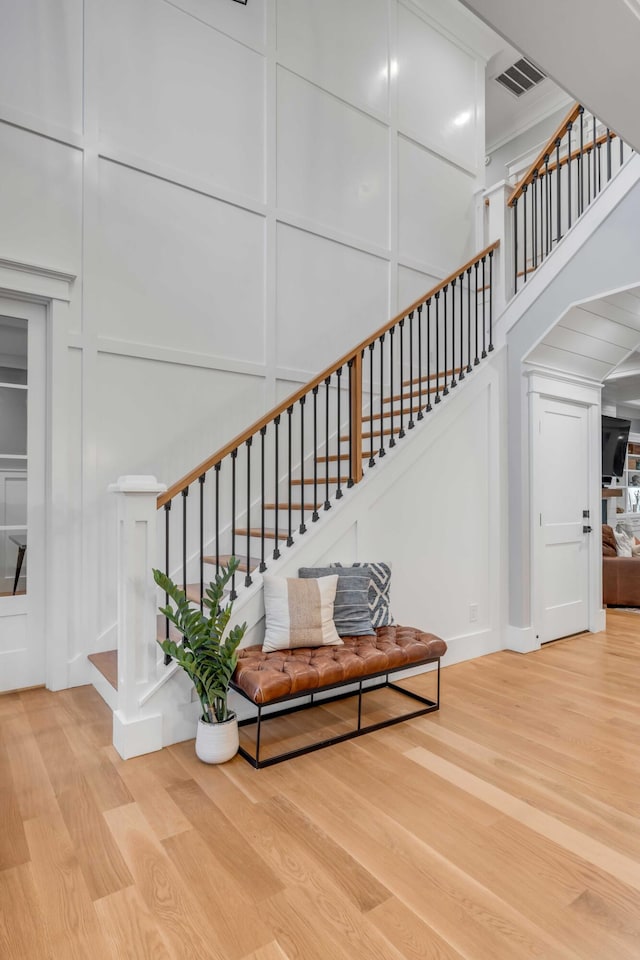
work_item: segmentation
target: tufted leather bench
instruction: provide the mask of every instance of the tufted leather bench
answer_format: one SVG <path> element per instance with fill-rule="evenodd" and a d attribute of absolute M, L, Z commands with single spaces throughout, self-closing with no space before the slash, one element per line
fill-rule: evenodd
<path fill-rule="evenodd" d="M 240 746 L 240 753 L 256 767 L 265 766 L 373 730 L 439 709 L 440 659 L 446 651 L 446 643 L 436 636 L 411 627 L 389 626 L 377 628 L 375 636 L 345 637 L 342 645 L 286 650 L 263 653 L 260 646 L 246 647 L 238 651 L 238 661 L 231 685 L 233 689 L 258 707 L 257 717 L 240 721 L 241 725 L 257 723 L 255 757 Z M 310 695 L 308 706 L 314 705 L 314 694 L 354 684 L 358 684 L 358 725 L 353 731 L 303 748 L 260 760 L 260 733 L 263 720 L 262 708 L 305 696 Z M 363 692 L 382 687 L 389 687 L 421 702 L 421 708 L 396 718 L 365 727 L 361 726 L 361 704 Z M 390 682 L 389 675 L 405 668 L 437 662 L 437 699 L 433 701 Z M 269 713 L 269 717 L 278 716 L 301 708 L 298 706 Z M 363 682 L 381 678 L 383 682 L 363 688 Z M 323 702 L 345 696 L 341 693 L 339 697 L 323 698 Z"/>

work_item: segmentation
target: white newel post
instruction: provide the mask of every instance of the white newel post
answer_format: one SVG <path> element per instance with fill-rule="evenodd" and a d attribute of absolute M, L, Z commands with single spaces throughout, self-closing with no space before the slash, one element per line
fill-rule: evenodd
<path fill-rule="evenodd" d="M 157 564 L 156 541 L 157 513 L 157 495 L 167 489 L 152 476 L 123 476 L 108 488 L 118 499 L 118 608 L 117 631 L 118 669 L 118 707 L 113 716 L 113 744 L 124 759 L 162 749 L 162 715 L 140 707 L 140 696 L 155 677 L 158 652 L 156 637 L 157 597 L 151 569 Z"/>
<path fill-rule="evenodd" d="M 504 180 L 485 190 L 484 197 L 489 201 L 487 223 L 487 244 L 499 240 L 501 244 L 493 256 L 494 316 L 498 318 L 514 294 L 513 271 L 512 220 L 511 210 L 507 205 L 507 200 L 513 188 Z"/>

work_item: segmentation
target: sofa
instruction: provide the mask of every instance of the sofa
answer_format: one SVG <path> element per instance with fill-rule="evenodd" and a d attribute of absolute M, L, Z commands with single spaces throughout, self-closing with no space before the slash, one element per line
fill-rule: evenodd
<path fill-rule="evenodd" d="M 608 606 L 640 606 L 640 557 L 623 557 L 617 555 L 617 546 L 613 528 L 607 524 L 602 526 L 603 574 L 603 605 Z"/>

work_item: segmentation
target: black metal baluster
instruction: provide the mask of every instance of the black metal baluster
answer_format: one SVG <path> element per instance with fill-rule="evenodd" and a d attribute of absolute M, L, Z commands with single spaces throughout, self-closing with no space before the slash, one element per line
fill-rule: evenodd
<path fill-rule="evenodd" d="M 570 121 L 567 126 L 568 147 L 567 160 L 567 200 L 568 222 L 567 228 L 570 229 L 572 222 L 572 208 L 571 185 L 572 159 L 571 161 L 571 138 L 572 124 Z"/>
<path fill-rule="evenodd" d="M 413 325 L 414 311 L 409 312 L 409 367 L 409 416 L 408 429 L 413 429 L 415 425 L 413 418 L 413 405 L 414 383 L 413 343 Z"/>
<path fill-rule="evenodd" d="M 590 204 L 592 200 L 592 180 L 591 169 L 592 149 L 588 147 L 587 152 L 587 185 L 588 189 L 587 194 L 587 203 Z"/>
<path fill-rule="evenodd" d="M 431 298 L 429 298 L 426 303 L 427 309 L 427 318 L 426 322 L 427 326 L 427 400 L 426 411 L 430 412 L 432 408 L 431 399 L 431 316 L 430 312 L 431 306 Z"/>
<path fill-rule="evenodd" d="M 417 420 L 422 420 L 424 416 L 422 398 L 423 379 L 422 374 L 422 315 L 423 305 L 421 304 L 417 308 L 418 318 L 417 316 L 418 328 L 418 404 L 419 408 L 417 416 Z"/>
<path fill-rule="evenodd" d="M 623 148 L 624 146 L 623 141 L 621 137 L 619 137 L 619 158 L 620 166 L 622 166 L 623 162 Z"/>
<path fill-rule="evenodd" d="M 246 520 L 247 526 L 246 543 L 247 569 L 245 575 L 245 587 L 252 585 L 252 579 L 250 573 L 250 560 L 251 552 L 250 545 L 251 531 L 250 527 L 251 515 L 251 456 L 252 436 L 245 441 L 246 451 L 246 460 L 247 476 L 246 493 L 247 497 L 246 502 Z"/>
<path fill-rule="evenodd" d="M 466 372 L 468 373 L 472 372 L 471 357 L 471 266 L 467 270 L 467 348 L 467 367 Z"/>
<path fill-rule="evenodd" d="M 292 535 L 292 426 L 293 404 L 287 408 L 288 428 L 288 491 L 287 514 L 288 525 L 287 529 L 288 535 L 286 540 L 287 546 L 292 546 L 294 541 Z M 304 496 L 304 490 L 302 495 Z"/>
<path fill-rule="evenodd" d="M 329 392 L 331 380 L 331 375 L 324 380 L 325 386 L 325 451 L 328 457 L 329 451 L 329 409 L 330 396 Z M 324 510 L 329 510 L 331 507 L 329 496 L 329 461 L 327 460 L 327 467 L 325 475 L 325 493 Z M 360 450 L 357 454 L 360 455 Z"/>
<path fill-rule="evenodd" d="M 474 265 L 475 295 L 475 351 L 474 366 L 479 364 L 480 361 L 479 356 L 479 325 L 478 292 L 478 269 L 479 265 L 477 260 Z"/>
<path fill-rule="evenodd" d="M 485 268 L 486 256 L 482 256 L 482 261 L 482 351 L 481 356 L 483 360 L 487 355 L 486 346 L 486 299 L 487 293 L 485 275 Z"/>
<path fill-rule="evenodd" d="M 183 508 L 182 515 L 182 555 L 183 577 L 183 592 L 186 593 L 187 587 L 187 501 L 189 490 L 188 486 L 181 491 Z"/>
<path fill-rule="evenodd" d="M 538 173 L 536 169 L 533 176 L 532 185 L 532 266 L 534 270 L 537 266 L 537 181 Z"/>
<path fill-rule="evenodd" d="M 369 373 L 370 379 L 369 393 L 370 405 L 369 421 L 370 425 L 370 455 L 368 464 L 370 468 L 375 466 L 374 449 L 373 422 L 373 384 L 374 362 L 373 352 L 374 350 L 374 343 L 369 343 L 369 365 L 370 369 Z M 382 415 L 383 411 L 381 407 L 380 417 L 381 415 L 380 426 L 382 432 L 384 420 Z"/>
<path fill-rule="evenodd" d="M 493 296 L 493 291 L 492 264 L 494 251 L 492 249 L 489 253 L 489 341 L 488 352 L 492 352 L 494 350 L 493 337 L 492 304 Z"/>
<path fill-rule="evenodd" d="M 607 181 L 611 180 L 611 132 L 609 128 L 606 129 L 607 141 Z"/>
<path fill-rule="evenodd" d="M 215 530 L 216 552 L 216 576 L 218 575 L 220 568 L 219 531 L 220 533 L 219 518 L 220 484 L 220 480 L 221 462 L 217 462 L 214 467 L 215 471 Z"/>
<path fill-rule="evenodd" d="M 537 193 L 539 200 L 538 223 L 538 229 L 540 240 L 540 247 L 539 251 L 540 261 L 542 264 L 544 257 L 544 217 L 543 213 L 544 201 L 544 183 L 543 176 L 538 175 L 538 180 Z"/>
<path fill-rule="evenodd" d="M 525 284 L 527 280 L 527 201 L 526 203 L 527 197 L 528 186 L 526 183 L 523 187 L 523 234 L 524 278 Z"/>
<path fill-rule="evenodd" d="M 259 568 L 259 572 L 263 572 L 266 570 L 265 553 L 265 438 L 268 427 L 264 426 L 260 429 L 261 445 L 261 558 Z M 276 526 L 275 531 L 275 542 L 278 543 L 278 532 Z"/>
<path fill-rule="evenodd" d="M 231 556 L 236 557 L 235 541 L 236 535 L 236 488 L 237 448 L 231 452 L 232 466 L 232 500 L 231 523 Z M 232 587 L 230 595 L 230 600 L 235 600 L 237 596 L 235 588 L 235 571 L 231 581 Z"/>
<path fill-rule="evenodd" d="M 342 367 L 339 367 L 336 372 L 337 380 L 337 440 L 338 472 L 338 480 L 336 494 L 336 499 L 341 499 L 343 495 L 341 475 L 341 387 Z M 314 510 L 316 501 L 314 495 Z M 383 451 L 380 455 L 384 455 Z"/>
<path fill-rule="evenodd" d="M 350 359 L 347 363 L 349 372 L 348 387 L 349 430 L 349 477 L 347 485 L 350 489 L 355 483 L 353 476 L 354 453 L 353 446 L 353 432 L 352 428 L 353 422 L 352 412 L 353 408 L 353 388 L 352 379 L 353 381 L 354 360 Z"/>
<path fill-rule="evenodd" d="M 170 513 L 172 501 L 170 500 L 164 504 L 165 518 L 165 573 L 168 578 L 170 575 Z M 169 619 L 165 616 L 165 638 L 169 639 Z M 165 666 L 169 664 L 172 659 L 170 655 L 165 655 L 164 660 Z M 169 595 L 165 591 L 165 605 L 169 604 Z"/>
<path fill-rule="evenodd" d="M 513 204 L 513 238 L 514 260 L 514 292 L 517 292 L 518 288 L 518 224 L 517 209 L 518 199 L 516 198 Z"/>
<path fill-rule="evenodd" d="M 602 188 L 601 163 L 601 144 L 599 141 L 597 144 L 597 173 L 598 181 L 597 179 L 598 187 L 598 194 Z"/>
<path fill-rule="evenodd" d="M 444 377 L 443 396 L 447 396 L 449 392 L 448 385 L 447 354 L 447 343 L 448 339 L 447 330 L 447 294 L 448 286 L 445 286 L 442 291 L 443 295 L 443 314 L 444 352 L 443 356 L 444 366 Z"/>
<path fill-rule="evenodd" d="M 579 110 L 580 124 L 580 148 L 578 172 L 579 192 L 578 216 L 582 214 L 584 207 L 584 172 L 583 168 L 584 162 L 584 124 L 583 119 L 584 111 L 584 107 L 580 106 Z"/>
<path fill-rule="evenodd" d="M 404 317 L 399 321 L 400 335 L 400 419 L 400 428 L 398 436 L 401 440 L 405 435 L 404 424 L 404 341 Z"/>
<path fill-rule="evenodd" d="M 318 447 L 317 442 L 317 399 L 319 387 L 317 385 L 312 389 L 313 403 L 313 444 L 314 448 L 313 465 L 313 505 L 312 522 L 316 522 L 319 518 L 317 508 L 318 466 L 317 459 L 318 455 L 317 451 Z M 340 427 L 338 424 L 338 445 L 340 441 Z M 328 450 L 324 450 L 327 458 L 327 470 L 328 468 Z"/>
<path fill-rule="evenodd" d="M 551 213 L 552 207 L 551 184 L 551 179 L 548 166 L 549 162 L 549 154 L 545 154 L 544 160 L 545 164 L 545 181 L 546 201 L 545 212 L 546 228 L 545 232 L 546 236 L 546 254 L 548 255 L 552 245 L 552 238 Z"/>
<path fill-rule="evenodd" d="M 555 142 L 556 148 L 556 190 L 557 194 L 556 198 L 557 204 L 557 235 L 556 240 L 558 241 L 562 238 L 561 225 L 561 176 L 560 155 L 561 139 L 557 138 Z"/>
<path fill-rule="evenodd" d="M 304 431 L 304 412 L 306 396 L 302 396 L 299 401 L 300 415 L 300 432 L 301 450 L 300 454 L 301 464 L 301 496 L 299 533 L 303 535 L 306 531 L 306 526 L 304 518 L 305 512 L 305 491 L 304 472 L 305 454 Z M 328 473 L 329 468 L 328 451 L 328 442 L 327 445 L 327 455 L 326 468 Z"/>
<path fill-rule="evenodd" d="M 274 504 L 275 508 L 274 516 L 275 530 L 279 530 L 279 469 L 279 430 L 281 418 L 278 414 L 274 419 L 274 468 L 275 474 L 274 478 L 275 502 Z M 278 559 L 281 555 L 279 549 L 279 535 L 277 533 L 273 553 L 273 560 Z"/>
<path fill-rule="evenodd" d="M 394 348 L 395 326 L 389 330 L 390 342 L 390 430 L 389 448 L 393 448 L 396 444 L 394 433 Z M 381 420 L 381 432 L 385 428 Z"/>
<path fill-rule="evenodd" d="M 453 389 L 457 384 L 455 356 L 455 325 L 456 317 L 455 313 L 456 309 L 455 297 L 456 287 L 456 279 L 454 278 L 451 284 L 451 362 L 452 372 L 450 385 Z"/>
<path fill-rule="evenodd" d="M 439 404 L 441 400 L 439 389 L 439 378 L 440 374 L 439 369 L 439 304 L 440 290 L 435 295 L 435 356 L 436 362 L 436 390 L 434 400 L 434 404 Z"/>
<path fill-rule="evenodd" d="M 460 348 L 460 355 L 458 380 L 465 380 L 464 363 L 463 355 L 464 347 L 463 325 L 464 321 L 463 310 L 463 289 L 464 273 L 459 274 L 459 284 L 460 300 L 459 304 L 460 326 L 459 334 Z"/>
<path fill-rule="evenodd" d="M 379 337 L 380 349 L 380 408 L 381 412 L 384 411 L 384 347 L 385 335 L 383 334 Z M 381 417 L 380 430 L 380 445 L 378 455 L 381 458 L 387 455 L 384 446 L 384 427 L 383 420 Z"/>
<path fill-rule="evenodd" d="M 593 181 L 593 198 L 595 198 L 597 194 L 596 181 L 596 152 L 597 154 L 596 145 L 596 119 L 593 115 Z"/>
<path fill-rule="evenodd" d="M 203 610 L 204 587 L 204 493 L 205 474 L 198 477 L 199 485 L 199 546 L 200 550 L 199 559 L 200 585 L 200 609 Z"/>

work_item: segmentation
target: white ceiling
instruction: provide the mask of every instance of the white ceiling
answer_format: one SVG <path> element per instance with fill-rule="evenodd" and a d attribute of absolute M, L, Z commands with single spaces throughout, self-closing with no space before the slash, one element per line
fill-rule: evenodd
<path fill-rule="evenodd" d="M 632 377 L 624 375 L 639 366 L 637 360 L 628 360 L 640 346 L 640 287 L 634 287 L 624 292 L 589 301 L 578 306 L 572 306 L 527 357 L 527 361 L 541 364 L 546 367 L 599 381 L 622 374 L 619 381 L 626 379 L 630 382 Z M 635 385 L 636 397 L 639 380 L 636 374 Z"/>
<path fill-rule="evenodd" d="M 578 100 L 640 152 L 640 112 L 637 101 L 640 83 L 640 3 L 634 0 L 539 0 L 535 5 L 519 0 L 462 0 L 460 1 L 535 63 L 562 88 Z"/>
<path fill-rule="evenodd" d="M 521 58 L 522 54 L 510 45 L 500 41 L 501 50 L 492 57 L 487 66 L 486 79 L 485 113 L 486 119 L 486 153 L 490 154 L 517 136 L 561 109 L 567 111 L 573 100 L 551 80 L 547 78 L 523 94 L 518 98 L 494 79 Z"/>

